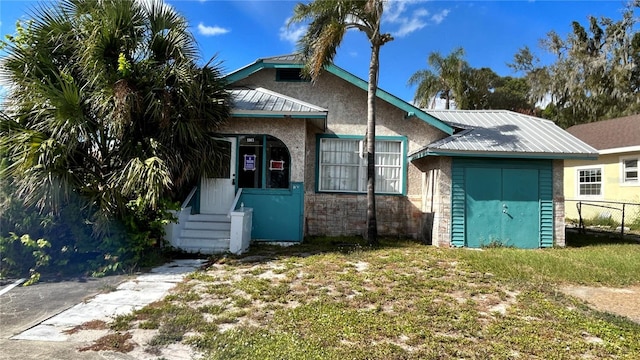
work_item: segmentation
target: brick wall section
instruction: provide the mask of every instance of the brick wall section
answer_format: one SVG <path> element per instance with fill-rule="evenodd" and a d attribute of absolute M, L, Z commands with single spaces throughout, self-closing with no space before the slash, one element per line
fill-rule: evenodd
<path fill-rule="evenodd" d="M 432 236 L 433 238 L 433 245 L 437 246 L 446 247 L 451 246 L 451 175 L 452 159 L 449 157 L 438 157 L 436 168 L 438 169 L 436 182 L 437 186 L 435 196 L 436 204 L 434 216 L 434 223 Z"/>
<path fill-rule="evenodd" d="M 565 208 L 564 185 L 564 160 L 553 160 L 553 191 L 554 213 L 554 245 L 562 247 L 566 246 L 565 231 Z"/>
<path fill-rule="evenodd" d="M 366 218 L 367 202 L 365 194 L 337 194 L 305 193 L 305 236 L 338 236 L 347 235 L 364 236 L 366 232 Z M 407 237 L 418 238 L 422 213 L 419 208 L 420 198 L 412 198 L 401 196 L 377 196 L 376 200 L 378 232 L 379 236 L 398 237 Z"/>

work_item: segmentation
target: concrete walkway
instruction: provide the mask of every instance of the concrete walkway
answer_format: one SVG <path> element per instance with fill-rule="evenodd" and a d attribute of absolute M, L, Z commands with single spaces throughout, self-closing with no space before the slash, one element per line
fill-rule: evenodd
<path fill-rule="evenodd" d="M 100 294 L 79 303 L 61 312 L 48 314 L 45 320 L 31 327 L 12 336 L 0 340 L 0 359 L 56 359 L 60 358 L 69 359 L 87 359 L 92 358 L 90 353 L 77 354 L 78 343 L 74 341 L 73 337 L 65 332 L 92 320 L 101 320 L 108 322 L 117 316 L 129 313 L 165 297 L 173 287 L 183 280 L 186 275 L 196 270 L 203 265 L 204 260 L 175 260 L 175 261 L 153 269 L 149 272 L 126 280 L 115 287 L 115 290 Z M 1 296 L 0 302 L 8 299 L 15 302 L 13 312 L 19 312 L 19 298 L 10 298 L 9 294 L 17 290 L 15 289 Z M 47 294 L 41 291 L 36 296 L 34 308 L 38 307 L 37 301 L 47 302 Z M 83 286 L 82 283 L 74 283 L 66 286 Z M 125 358 L 125 356 L 113 354 L 113 358 Z M 46 347 L 50 348 L 56 352 L 47 352 Z M 3 310 L 3 319 L 6 320 L 6 315 Z M 106 358 L 103 353 L 101 358 Z"/>

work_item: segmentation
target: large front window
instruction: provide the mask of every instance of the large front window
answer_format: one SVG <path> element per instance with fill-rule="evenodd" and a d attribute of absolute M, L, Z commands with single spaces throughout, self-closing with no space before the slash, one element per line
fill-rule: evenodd
<path fill-rule="evenodd" d="M 366 192 L 367 178 L 367 167 L 366 152 L 362 139 L 326 138 L 321 138 L 319 142 L 319 191 L 342 192 Z M 403 140 L 376 140 L 375 172 L 376 176 L 376 193 L 400 194 L 403 192 L 403 177 L 404 171 Z"/>
<path fill-rule="evenodd" d="M 588 169 L 582 169 L 578 170 L 578 184 L 579 190 L 578 194 L 581 196 L 602 196 L 602 168 L 590 168 Z"/>

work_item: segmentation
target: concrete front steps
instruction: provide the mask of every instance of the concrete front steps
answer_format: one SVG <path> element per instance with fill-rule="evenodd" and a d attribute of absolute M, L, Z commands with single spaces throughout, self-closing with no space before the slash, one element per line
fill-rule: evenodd
<path fill-rule="evenodd" d="M 186 252 L 195 253 L 211 254 L 228 252 L 230 247 L 231 219 L 225 214 L 191 214 L 180 233 L 179 240 L 180 248 Z"/>

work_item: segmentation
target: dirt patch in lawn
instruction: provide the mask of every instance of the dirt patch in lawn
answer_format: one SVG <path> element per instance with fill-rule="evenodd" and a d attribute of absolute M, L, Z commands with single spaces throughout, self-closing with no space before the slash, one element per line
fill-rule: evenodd
<path fill-rule="evenodd" d="M 574 285 L 566 285 L 559 288 L 564 293 L 579 298 L 587 302 L 591 306 L 597 310 L 627 317 L 635 322 L 640 323 L 640 306 L 638 306 L 638 300 L 640 297 L 640 286 L 635 286 L 623 288 L 599 287 L 594 287 Z"/>

